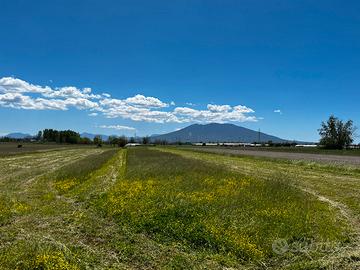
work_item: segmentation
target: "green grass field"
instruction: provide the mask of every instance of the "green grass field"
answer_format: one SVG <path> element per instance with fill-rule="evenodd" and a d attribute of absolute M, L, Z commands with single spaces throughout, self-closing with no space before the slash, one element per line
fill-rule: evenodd
<path fill-rule="evenodd" d="M 97 149 L 93 148 L 63 149 L 55 151 L 23 154 L 0 157 L 0 269 L 355 269 L 360 266 L 359 228 L 360 206 L 360 170 L 352 167 L 330 166 L 315 163 L 279 161 L 262 158 L 236 157 L 172 148 L 139 148 L 134 149 Z"/>
<path fill-rule="evenodd" d="M 353 156 L 360 156 L 360 149 L 345 149 L 341 150 L 333 149 L 327 149 L 319 147 L 314 147 L 316 148 L 310 147 L 253 147 L 233 146 L 200 146 L 200 148 L 211 148 L 209 149 L 216 148 L 223 149 L 244 150 L 265 151 L 278 152 L 301 153 L 315 154 L 328 155 L 332 155 Z M 184 148 L 189 147 L 189 148 L 193 148 L 193 146 L 181 146 Z"/>
<path fill-rule="evenodd" d="M 328 155 L 339 155 L 360 156 L 360 149 L 351 149 L 335 150 L 322 148 L 318 147 L 317 148 L 297 147 L 256 147 L 255 150 L 268 151 L 286 152 L 301 153 L 317 154 Z"/>
<path fill-rule="evenodd" d="M 0 157 L 5 156 L 23 154 L 30 153 L 34 153 L 57 150 L 78 148 L 91 147 L 95 147 L 92 145 L 76 145 L 74 148 L 74 145 L 67 144 L 45 143 L 40 143 L 18 142 L 20 143 L 14 142 L 0 142 Z M 17 146 L 19 145 L 23 146 L 20 148 Z"/>

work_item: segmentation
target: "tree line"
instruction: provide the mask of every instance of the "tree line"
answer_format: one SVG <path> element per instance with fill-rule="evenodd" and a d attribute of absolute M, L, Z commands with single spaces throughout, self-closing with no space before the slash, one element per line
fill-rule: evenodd
<path fill-rule="evenodd" d="M 169 144 L 164 140 L 157 140 L 151 143 L 151 139 L 147 136 L 143 137 L 131 137 L 129 138 L 125 136 L 110 136 L 104 141 L 100 135 L 95 136 L 93 139 L 86 137 L 82 137 L 78 132 L 71 130 L 44 129 L 38 132 L 36 136 L 18 139 L 20 138 L 0 137 L 0 142 L 37 142 L 48 143 L 81 144 L 94 144 L 99 146 L 103 144 L 107 144 L 115 146 L 123 147 L 129 143 L 138 143 L 146 145 L 153 143 L 161 145 Z"/>
<path fill-rule="evenodd" d="M 135 137 L 128 138 L 124 136 L 109 136 L 107 140 L 103 140 L 100 135 L 94 137 L 93 141 L 92 139 L 85 137 L 81 137 L 79 133 L 75 132 L 76 131 L 68 130 L 60 131 L 52 129 L 44 129 L 43 131 L 39 131 L 36 137 L 36 141 L 49 142 L 63 143 L 74 144 L 94 144 L 100 146 L 103 144 L 109 144 L 115 146 L 123 147 L 129 143 L 135 143 L 150 144 L 150 137 L 134 138 Z"/>
<path fill-rule="evenodd" d="M 76 144 L 82 142 L 83 142 L 81 136 L 80 138 L 80 134 L 74 131 L 70 130 L 61 130 L 47 129 L 42 130 L 44 131 L 39 131 L 37 136 L 37 140 L 40 140 L 46 142 L 67 143 L 72 144 Z"/>
<path fill-rule="evenodd" d="M 46 142 L 72 144 L 94 144 L 100 146 L 105 143 L 106 144 L 122 147 L 129 143 L 135 143 L 148 144 L 153 143 L 157 145 L 165 145 L 170 144 L 165 140 L 158 140 L 151 142 L 150 137 L 134 138 L 135 137 L 128 138 L 124 136 L 109 136 L 105 142 L 100 136 L 95 136 L 93 140 L 86 137 L 81 137 L 79 133 L 72 130 L 65 130 L 45 129 L 39 132 L 35 137 L 21 139 L 17 139 L 6 137 L 0 137 L 0 142 L 22 142 L 31 141 Z M 341 149 L 349 147 L 354 141 L 356 128 L 351 120 L 345 122 L 332 115 L 331 115 L 328 120 L 321 123 L 321 126 L 318 130 L 320 137 L 319 145 L 328 149 Z M 276 144 L 270 141 L 268 143 L 269 146 L 296 146 L 295 142 L 289 142 L 280 144 Z M 172 143 L 182 145 L 183 142 Z"/>
<path fill-rule="evenodd" d="M 81 137 L 80 133 L 70 130 L 66 130 L 60 131 L 52 129 L 44 129 L 43 131 L 39 131 L 36 137 L 36 141 L 49 142 L 63 143 L 72 144 L 94 144 L 100 146 L 103 144 L 107 144 L 116 145 L 120 147 L 124 146 L 130 142 L 135 142 L 135 139 L 130 138 L 130 140 L 124 136 L 109 136 L 107 140 L 103 140 L 100 135 L 96 136 L 92 139 L 85 137 Z M 149 139 L 145 142 L 148 143 Z"/>

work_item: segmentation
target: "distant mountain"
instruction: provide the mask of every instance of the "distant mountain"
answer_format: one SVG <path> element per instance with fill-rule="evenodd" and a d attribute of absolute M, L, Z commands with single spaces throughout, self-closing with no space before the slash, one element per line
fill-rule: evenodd
<path fill-rule="evenodd" d="M 155 136 L 151 136 L 151 141 L 160 140 L 165 140 L 169 142 L 192 142 L 190 143 L 199 142 L 244 142 L 248 143 L 257 142 L 259 139 L 259 132 L 239 126 L 232 124 L 224 124 L 212 123 L 203 125 L 197 124 L 191 125 L 185 128 L 169 133 Z M 260 142 L 266 142 L 271 141 L 277 143 L 287 142 L 288 141 L 274 136 L 272 136 L 264 133 L 260 133 Z"/>
<path fill-rule="evenodd" d="M 97 136 L 100 136 L 104 142 L 105 141 L 108 140 L 109 136 L 108 135 L 98 134 L 93 134 L 84 132 L 79 135 L 83 138 L 88 138 L 92 140 Z"/>
<path fill-rule="evenodd" d="M 4 137 L 8 137 L 14 139 L 22 139 L 34 137 L 32 135 L 18 132 L 19 133 L 10 133 L 4 136 Z"/>

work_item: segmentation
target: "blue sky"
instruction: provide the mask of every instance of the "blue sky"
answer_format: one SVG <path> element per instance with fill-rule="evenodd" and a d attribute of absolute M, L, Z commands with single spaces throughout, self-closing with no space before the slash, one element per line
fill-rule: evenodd
<path fill-rule="evenodd" d="M 317 128 L 332 113 L 345 120 L 352 119 L 360 127 L 360 26 L 360 2 L 356 1 L 256 1 L 252 0 L 162 1 L 39 1 L 0 0 L 0 134 L 17 131 L 32 133 L 44 128 L 71 129 L 106 134 L 146 135 L 168 132 L 194 123 L 229 122 L 289 139 L 313 141 L 318 139 Z"/>

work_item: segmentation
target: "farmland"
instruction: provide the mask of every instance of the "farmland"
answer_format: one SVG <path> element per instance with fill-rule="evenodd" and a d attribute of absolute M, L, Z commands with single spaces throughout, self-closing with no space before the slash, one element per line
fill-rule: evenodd
<path fill-rule="evenodd" d="M 19 154 L 0 157 L 0 268 L 5 269 L 226 269 L 352 269 L 359 267 L 360 255 L 359 223 L 360 211 L 360 171 L 357 167 L 324 164 L 312 162 L 279 160 L 198 152 L 190 149 L 163 147 L 124 149 L 107 148 L 101 149 L 89 147 L 69 148 L 52 151 Z"/>
<path fill-rule="evenodd" d="M 284 148 L 268 147 L 251 148 L 235 147 L 218 147 L 191 147 L 191 149 L 198 151 L 205 152 L 223 154 L 239 156 L 240 155 L 246 156 L 263 157 L 278 159 L 295 160 L 313 161 L 325 163 L 329 163 L 347 165 L 360 165 L 360 153 L 359 149 L 345 150 L 333 150 L 319 149 L 317 148 L 313 149 L 299 148 L 289 147 Z"/>
<path fill-rule="evenodd" d="M 296 153 L 313 154 L 327 155 L 346 156 L 360 156 L 360 149 L 344 149 L 340 150 L 336 149 L 329 149 L 318 147 L 285 147 L 267 146 L 265 147 L 246 147 L 245 150 L 256 151 L 278 152 Z M 224 147 L 230 149 L 235 147 Z M 236 147 L 239 148 L 244 148 L 242 147 Z"/>
<path fill-rule="evenodd" d="M 44 143 L 22 143 L 24 142 L 19 143 L 13 142 L 8 143 L 4 143 L 0 142 L 0 157 L 3 156 L 22 154 L 28 153 L 32 153 L 50 151 L 64 149 L 74 148 L 74 146 L 73 145 Z M 88 147 L 86 146 L 77 146 L 80 147 Z M 22 145 L 19 148 L 18 145 Z"/>

